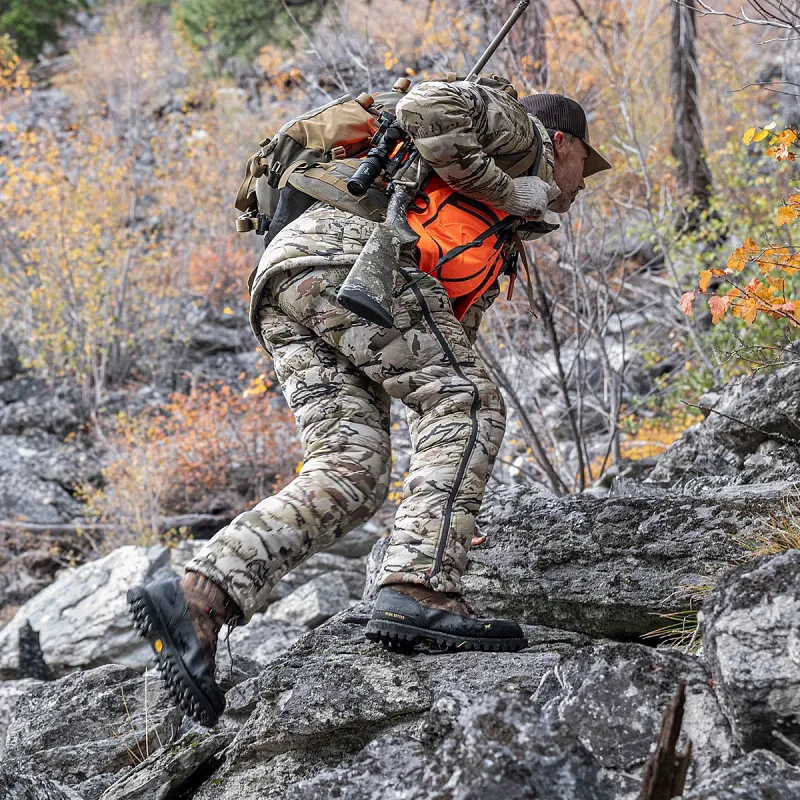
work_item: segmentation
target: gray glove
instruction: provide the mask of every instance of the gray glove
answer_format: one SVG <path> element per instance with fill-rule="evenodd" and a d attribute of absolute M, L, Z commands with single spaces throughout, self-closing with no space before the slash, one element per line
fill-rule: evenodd
<path fill-rule="evenodd" d="M 560 190 L 535 176 L 523 176 L 512 179 L 512 191 L 509 197 L 499 208 L 509 214 L 516 216 L 539 220 L 544 216 L 549 202 L 560 194 Z"/>

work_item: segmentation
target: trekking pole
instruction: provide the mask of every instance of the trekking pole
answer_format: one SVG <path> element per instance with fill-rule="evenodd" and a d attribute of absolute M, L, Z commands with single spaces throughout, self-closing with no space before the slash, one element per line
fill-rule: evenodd
<path fill-rule="evenodd" d="M 377 224 L 355 262 L 337 295 L 338 302 L 346 309 L 366 320 L 382 327 L 389 328 L 393 326 L 393 292 L 394 270 L 399 265 L 402 252 L 407 251 L 417 243 L 418 236 L 408 224 L 407 213 L 419 190 L 432 174 L 432 168 L 418 156 L 413 167 L 416 171 L 412 181 L 400 180 L 393 182 L 393 191 L 387 208 L 386 221 Z M 530 0 L 520 0 L 510 16 L 468 74 L 466 80 L 473 81 L 506 37 L 511 29 L 530 4 Z"/>

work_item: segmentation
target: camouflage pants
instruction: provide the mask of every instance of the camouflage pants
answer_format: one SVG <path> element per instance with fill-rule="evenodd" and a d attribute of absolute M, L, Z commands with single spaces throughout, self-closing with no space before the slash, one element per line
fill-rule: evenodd
<path fill-rule="evenodd" d="M 396 272 L 395 326 L 383 329 L 344 310 L 334 299 L 349 267 L 341 266 L 287 270 L 272 277 L 264 292 L 258 314 L 263 341 L 273 358 L 280 383 L 298 424 L 305 460 L 294 481 L 235 520 L 215 536 L 186 568 L 205 574 L 226 589 L 248 619 L 265 605 L 273 585 L 287 572 L 370 517 L 381 506 L 387 495 L 391 460 L 389 413 L 390 397 L 398 398 L 408 407 L 413 453 L 383 570 L 383 583 L 413 582 L 444 591 L 458 591 L 484 489 L 505 432 L 505 409 L 501 394 L 488 377 L 462 324 L 454 317 L 444 288 L 409 262 Z"/>

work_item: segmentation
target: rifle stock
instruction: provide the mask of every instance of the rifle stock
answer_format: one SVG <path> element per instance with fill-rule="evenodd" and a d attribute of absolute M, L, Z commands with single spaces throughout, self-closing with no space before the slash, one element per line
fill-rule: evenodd
<path fill-rule="evenodd" d="M 395 267 L 399 264 L 401 254 L 414 246 L 419 237 L 407 223 L 407 212 L 416 195 L 417 190 L 428 178 L 432 171 L 428 164 L 419 160 L 416 179 L 409 183 L 396 182 L 387 210 L 386 221 L 377 224 L 340 289 L 336 298 L 343 307 L 370 322 L 386 328 L 393 327 L 393 288 Z"/>
<path fill-rule="evenodd" d="M 346 309 L 368 321 L 386 328 L 393 327 L 393 294 L 394 274 L 402 252 L 414 246 L 418 238 L 407 222 L 407 212 L 416 195 L 417 191 L 427 180 L 433 170 L 419 156 L 416 160 L 416 176 L 414 181 L 396 181 L 387 211 L 386 221 L 377 224 L 337 294 L 337 300 Z M 511 15 L 467 76 L 467 80 L 473 80 L 494 53 L 515 23 L 530 4 L 530 0 L 520 0 Z"/>

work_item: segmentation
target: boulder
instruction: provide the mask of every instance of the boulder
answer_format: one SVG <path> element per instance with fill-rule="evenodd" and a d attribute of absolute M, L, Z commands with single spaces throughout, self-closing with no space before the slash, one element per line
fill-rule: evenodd
<path fill-rule="evenodd" d="M 33 686 L 18 700 L 15 717 L 8 729 L 4 769 L 22 774 L 45 775 L 72 788 L 85 800 L 97 800 L 106 788 L 165 743 L 169 742 L 180 724 L 181 714 L 168 703 L 162 683 L 151 674 L 141 675 L 124 666 L 109 665 L 89 671 L 72 674 L 55 682 Z"/>
<path fill-rule="evenodd" d="M 576 496 L 553 499 L 531 497 L 522 486 L 493 492 L 478 520 L 482 530 L 489 535 L 486 545 L 471 551 L 463 585 L 466 598 L 481 614 L 514 618 L 521 622 L 577 631 L 594 637 L 633 638 L 664 625 L 657 614 L 685 610 L 695 586 L 707 583 L 741 558 L 742 550 L 735 540 L 741 530 L 757 531 L 764 520 L 782 508 L 781 501 L 733 500 L 717 503 L 712 498 L 660 497 L 606 499 Z"/>
<path fill-rule="evenodd" d="M 0 677 L 16 677 L 19 666 L 18 636 L 27 621 L 39 632 L 41 648 L 46 662 L 58 676 L 76 669 L 91 668 L 102 664 L 117 663 L 141 669 L 150 664 L 152 655 L 148 644 L 136 634 L 131 623 L 125 597 L 127 589 L 142 582 L 171 574 L 168 549 L 160 546 L 149 547 L 123 546 L 105 557 L 77 567 L 62 570 L 51 585 L 22 605 L 10 622 L 0 632 Z"/>
<path fill-rule="evenodd" d="M 684 800 L 756 800 L 796 800 L 800 795 L 800 769 L 788 764 L 775 754 L 764 750 L 754 750 L 730 764 L 721 768 L 683 795 Z"/>
<path fill-rule="evenodd" d="M 6 733 L 13 717 L 17 705 L 21 696 L 25 694 L 31 687 L 40 684 L 38 680 L 27 678 L 19 680 L 0 682 L 0 760 L 4 756 L 5 750 Z M 0 787 L 3 783 L 0 779 Z M 0 797 L 4 797 L 1 792 Z"/>
<path fill-rule="evenodd" d="M 730 721 L 735 741 L 745 750 L 770 749 L 797 764 L 800 745 L 800 551 L 794 550 L 771 556 L 766 556 L 742 565 L 724 578 L 703 604 L 703 633 L 704 653 L 714 680 L 721 707 Z"/>
<path fill-rule="evenodd" d="M 734 378 L 717 397 L 709 400 L 709 414 L 706 420 L 690 429 L 660 457 L 650 477 L 654 481 L 672 482 L 695 476 L 725 476 L 727 480 L 739 483 L 755 483 L 793 478 L 800 481 L 800 363 L 794 360 L 773 373 Z M 784 448 L 780 458 L 769 458 L 766 468 L 761 455 L 778 446 Z"/>
<path fill-rule="evenodd" d="M 41 776 L 23 775 L 16 774 L 0 768 L 0 796 L 5 800 L 84 800 L 79 795 L 67 787 Z"/>
<path fill-rule="evenodd" d="M 423 650 L 411 656 L 390 652 L 364 639 L 363 623 L 368 607 L 361 606 L 343 613 L 304 636 L 289 651 L 273 661 L 259 677 L 242 683 L 228 692 L 229 713 L 244 723 L 226 754 L 225 764 L 196 796 L 197 800 L 225 800 L 247 796 L 282 799 L 296 782 L 314 777 L 358 754 L 367 743 L 387 734 L 398 735 L 406 744 L 406 757 L 412 758 L 414 745 L 412 738 L 439 694 L 457 690 L 474 699 L 495 690 L 530 698 L 548 669 L 557 663 L 561 655 L 571 653 L 587 641 L 583 636 L 542 628 L 525 628 L 531 647 L 518 653 L 428 653 Z"/>
<path fill-rule="evenodd" d="M 265 613 L 269 618 L 311 628 L 318 626 L 338 613 L 350 607 L 351 603 L 349 590 L 341 576 L 335 573 L 326 573 L 304 584 L 287 596 L 269 606 Z"/>
<path fill-rule="evenodd" d="M 680 681 L 686 686 L 686 700 L 679 748 L 691 740 L 693 747 L 690 783 L 706 776 L 731 759 L 734 753 L 728 724 L 718 705 L 706 668 L 697 658 L 672 650 L 658 650 L 638 644 L 609 642 L 590 646 L 562 659 L 557 668 L 546 676 L 533 699 L 548 719 L 563 725 L 593 754 L 616 787 L 615 798 L 635 800 L 641 788 L 641 774 L 645 762 L 653 750 L 660 728 L 663 711 L 670 703 Z"/>

